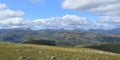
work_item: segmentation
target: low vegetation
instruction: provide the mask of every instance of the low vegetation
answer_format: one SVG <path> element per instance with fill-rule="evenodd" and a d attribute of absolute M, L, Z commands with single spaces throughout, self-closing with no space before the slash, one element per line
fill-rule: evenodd
<path fill-rule="evenodd" d="M 77 48 L 73 47 L 75 48 L 71 47 L 61 47 L 51 46 L 41 45 L 25 44 L 21 44 L 9 43 L 5 43 L 1 42 L 0 45 L 0 60 L 120 60 L 120 54 L 108 52 L 99 50 L 97 50 L 89 48 Z"/>
<path fill-rule="evenodd" d="M 89 48 L 90 48 L 102 50 L 111 52 L 118 53 L 120 54 L 120 42 L 116 43 L 110 43 L 98 44 L 86 45 L 85 47 L 85 45 L 82 47 Z"/>

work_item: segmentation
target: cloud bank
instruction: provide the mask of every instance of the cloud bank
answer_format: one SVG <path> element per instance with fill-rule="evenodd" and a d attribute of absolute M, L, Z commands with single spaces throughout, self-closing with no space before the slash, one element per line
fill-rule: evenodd
<path fill-rule="evenodd" d="M 109 26 L 110 29 L 112 26 L 116 27 L 120 27 L 120 6 L 119 8 L 120 4 L 120 1 L 118 0 L 108 0 L 110 1 L 106 0 L 99 0 L 101 1 L 95 0 L 64 0 L 63 4 L 62 2 L 62 7 L 65 9 L 75 9 L 81 11 L 85 11 L 90 12 L 99 16 L 100 16 L 100 17 L 97 22 L 96 25 L 100 25 L 103 26 L 101 25 Z"/>
<path fill-rule="evenodd" d="M 120 8 L 120 1 L 118 0 L 99 0 L 101 1 L 95 0 L 88 0 L 90 1 L 86 0 L 64 0 L 62 4 L 62 7 L 65 9 L 75 9 L 79 11 L 85 11 L 90 12 L 94 14 L 99 16 L 99 20 L 98 18 L 97 20 L 93 22 L 88 19 L 86 18 L 88 17 L 80 17 L 76 15 L 67 15 L 59 17 L 52 17 L 44 19 L 27 20 L 25 20 L 24 18 L 20 18 L 24 15 L 24 12 L 19 10 L 12 10 L 8 8 L 6 4 L 0 3 L 0 29 L 13 28 L 23 28 L 40 29 L 94 29 L 101 28 L 106 29 L 115 28 L 119 28 L 120 26 L 120 10 L 119 12 Z"/>
<path fill-rule="evenodd" d="M 24 28 L 39 29 L 75 29 L 79 28 L 77 29 L 82 28 L 89 28 L 87 27 L 91 24 L 88 19 L 84 17 L 80 17 L 75 15 L 67 15 L 59 17 L 52 17 L 44 19 L 27 20 L 26 20 L 20 17 L 24 15 L 24 12 L 19 10 L 14 10 L 8 9 L 6 4 L 0 4 L 0 29 L 15 28 Z"/>
<path fill-rule="evenodd" d="M 64 0 L 63 4 L 62 2 L 62 7 L 65 9 L 76 9 L 80 11 L 86 11 L 93 12 L 95 14 L 110 15 L 120 15 L 120 10 L 119 12 L 120 8 L 119 5 L 120 7 L 120 1 L 118 0 L 108 0 L 110 1 L 106 0 L 99 0 L 101 1 L 95 0 Z"/>

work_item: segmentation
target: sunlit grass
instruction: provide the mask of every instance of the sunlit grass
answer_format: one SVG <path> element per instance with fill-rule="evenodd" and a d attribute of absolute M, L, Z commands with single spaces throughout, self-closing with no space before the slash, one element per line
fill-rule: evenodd
<path fill-rule="evenodd" d="M 85 48 L 81 48 L 65 47 L 60 47 L 52 46 L 38 45 L 26 44 L 22 44 L 6 43 L 0 43 L 0 60 L 20 60 L 21 55 L 23 58 L 24 56 L 26 60 L 30 60 L 28 59 L 35 60 L 52 60 L 51 58 L 52 56 L 56 57 L 56 60 L 120 60 L 120 55 L 118 54 L 107 52 L 93 49 Z"/>

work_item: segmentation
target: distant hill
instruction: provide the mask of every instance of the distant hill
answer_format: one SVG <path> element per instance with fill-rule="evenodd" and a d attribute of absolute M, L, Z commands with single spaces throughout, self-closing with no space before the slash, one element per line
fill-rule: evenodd
<path fill-rule="evenodd" d="M 120 34 L 120 28 L 116 28 L 112 29 L 106 29 L 108 30 L 104 29 L 92 29 L 86 30 L 89 32 L 101 34 Z"/>
<path fill-rule="evenodd" d="M 56 46 L 57 45 L 55 41 L 47 40 L 28 40 L 21 42 L 24 44 L 32 44 L 43 45 Z"/>
<path fill-rule="evenodd" d="M 63 41 L 59 41 L 49 40 L 45 40 L 42 39 L 38 40 L 26 40 L 19 43 L 26 44 L 32 44 L 43 45 L 56 46 L 72 46 L 70 47 L 75 46 L 67 42 Z"/>
<path fill-rule="evenodd" d="M 0 29 L 0 41 L 9 42 L 14 42 L 18 43 L 28 40 L 53 40 L 57 42 L 58 44 L 58 45 L 62 46 L 66 45 L 64 46 L 69 46 L 67 45 L 72 46 L 86 44 L 93 44 L 97 43 L 96 44 L 108 42 L 120 42 L 120 34 L 107 34 L 103 32 L 104 33 L 94 33 L 89 31 L 85 31 L 81 30 L 83 31 L 76 30 L 78 31 L 74 30 L 48 30 L 50 29 L 44 30 L 39 30 L 23 29 Z"/>

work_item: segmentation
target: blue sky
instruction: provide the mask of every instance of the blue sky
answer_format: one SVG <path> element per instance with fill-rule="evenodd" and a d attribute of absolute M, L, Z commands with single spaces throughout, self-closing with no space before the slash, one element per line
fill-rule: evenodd
<path fill-rule="evenodd" d="M 101 1 L 95 0 L 89 0 L 91 1 L 85 0 L 0 0 L 0 27 L 1 29 L 6 28 L 25 28 L 42 29 L 81 29 L 81 28 L 93 29 L 104 28 L 102 29 L 119 28 L 120 26 L 120 6 L 120 1 L 118 0 L 109 0 L 111 1 L 105 0 L 99 0 Z"/>
<path fill-rule="evenodd" d="M 77 10 L 73 10 L 63 9 L 61 5 L 61 3 L 64 1 L 56 0 L 48 0 L 41 2 L 42 1 L 38 2 L 32 2 L 28 0 L 0 0 L 1 3 L 3 3 L 7 4 L 10 9 L 16 10 L 20 10 L 25 12 L 25 15 L 23 17 L 26 19 L 32 19 L 43 18 L 47 18 L 54 17 L 63 16 L 67 14 L 71 15 L 75 15 L 89 18 L 91 20 L 96 20 L 97 16 L 96 16 L 91 13 L 85 12 L 81 12 Z"/>

